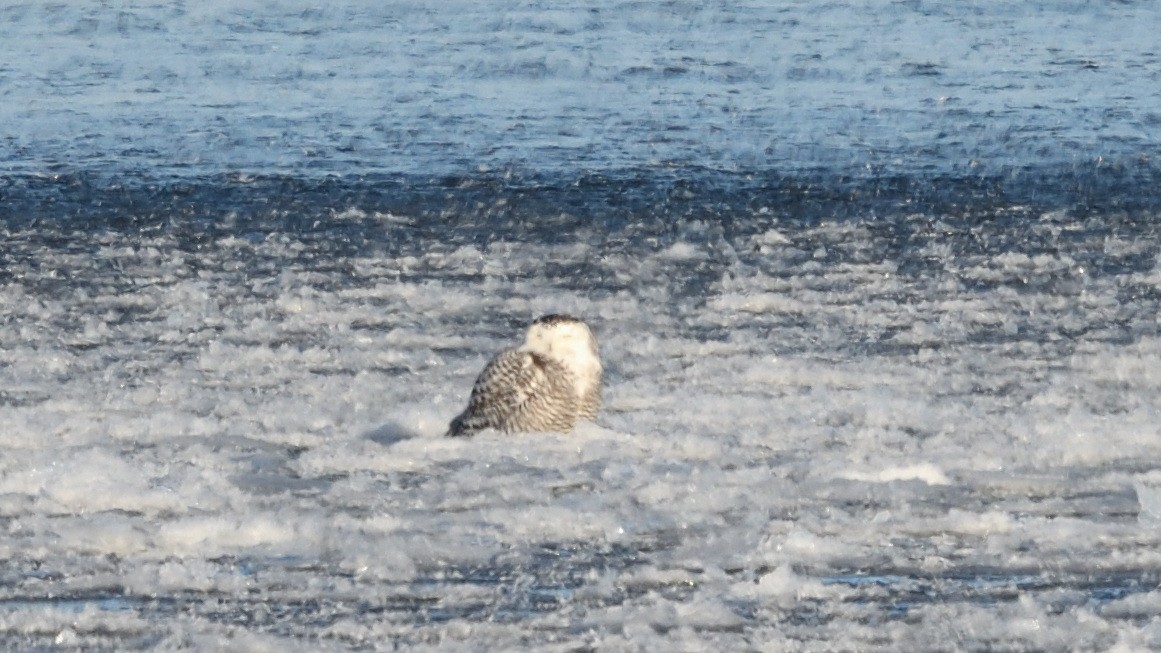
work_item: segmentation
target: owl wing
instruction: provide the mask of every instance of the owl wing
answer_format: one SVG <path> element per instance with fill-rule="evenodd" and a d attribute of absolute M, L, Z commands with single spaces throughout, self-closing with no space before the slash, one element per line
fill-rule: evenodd
<path fill-rule="evenodd" d="M 591 421 L 595 420 L 601 404 L 601 374 L 598 372 L 593 383 L 588 388 L 584 395 L 580 398 L 579 411 L 580 418 Z"/>
<path fill-rule="evenodd" d="M 563 427 L 559 414 L 565 412 L 565 406 L 558 407 L 562 380 L 560 366 L 535 353 L 517 349 L 509 349 L 497 355 L 485 367 L 475 382 L 467 409 L 453 420 L 449 427 L 448 436 L 469 435 L 489 427 L 505 431 L 544 430 L 559 430 L 571 428 L 571 423 Z M 571 409 L 575 416 L 575 405 Z"/>

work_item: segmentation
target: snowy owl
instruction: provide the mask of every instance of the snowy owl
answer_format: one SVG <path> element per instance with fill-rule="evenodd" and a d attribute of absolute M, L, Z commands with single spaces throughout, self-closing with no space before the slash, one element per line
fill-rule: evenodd
<path fill-rule="evenodd" d="M 508 432 L 537 431 L 570 431 L 580 419 L 594 420 L 600 404 L 601 366 L 595 337 L 583 321 L 567 315 L 547 315 L 538 318 L 530 325 L 523 345 L 502 351 L 486 365 L 474 384 L 467 408 L 450 423 L 447 436 L 466 436 L 487 428 Z"/>

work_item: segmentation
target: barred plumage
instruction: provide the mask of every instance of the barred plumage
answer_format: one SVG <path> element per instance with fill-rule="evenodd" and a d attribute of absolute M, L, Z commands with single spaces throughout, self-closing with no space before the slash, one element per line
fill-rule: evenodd
<path fill-rule="evenodd" d="M 542 431 L 570 431 L 580 419 L 595 419 L 600 403 L 601 368 L 596 341 L 587 325 L 578 319 L 562 315 L 548 315 L 536 319 L 529 328 L 524 345 L 502 351 L 487 364 L 475 382 L 467 408 L 451 422 L 447 436 L 471 435 L 488 427 L 507 432 Z"/>

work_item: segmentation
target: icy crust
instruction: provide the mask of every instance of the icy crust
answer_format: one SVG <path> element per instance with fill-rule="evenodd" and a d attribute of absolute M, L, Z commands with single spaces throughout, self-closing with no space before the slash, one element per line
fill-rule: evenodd
<path fill-rule="evenodd" d="M 417 650 L 595 648 L 602 650 L 879 649 L 975 648 L 1140 648 L 1161 643 L 1154 588 L 1161 552 L 1156 476 L 1161 465 L 1161 354 L 1155 233 L 1117 240 L 1098 230 L 1050 252 L 966 248 L 950 226 L 898 257 L 872 221 L 796 224 L 771 221 L 770 227 L 731 239 L 715 231 L 671 243 L 543 245 L 502 238 L 471 246 L 431 246 L 422 254 L 361 255 L 338 267 L 317 252 L 326 244 L 287 233 L 247 239 L 228 236 L 185 249 L 172 236 L 104 233 L 90 253 L 71 251 L 31 232 L 16 234 L 0 296 L 3 450 L 0 467 L 0 640 L 11 646 L 280 650 L 413 648 Z M 440 438 L 488 356 L 514 341 L 529 318 L 550 311 L 584 316 L 597 330 L 608 375 L 605 407 L 596 423 L 566 434 Z M 584 289 L 576 269 L 605 280 Z M 1081 268 L 1099 254 L 1105 271 Z"/>

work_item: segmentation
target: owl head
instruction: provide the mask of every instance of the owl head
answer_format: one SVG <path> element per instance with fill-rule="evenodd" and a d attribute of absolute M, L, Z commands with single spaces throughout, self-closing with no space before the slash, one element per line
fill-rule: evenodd
<path fill-rule="evenodd" d="M 525 348 L 560 362 L 573 371 L 579 378 L 599 377 L 601 369 L 596 339 L 586 323 L 571 316 L 554 314 L 539 317 L 532 322 L 527 332 Z"/>

